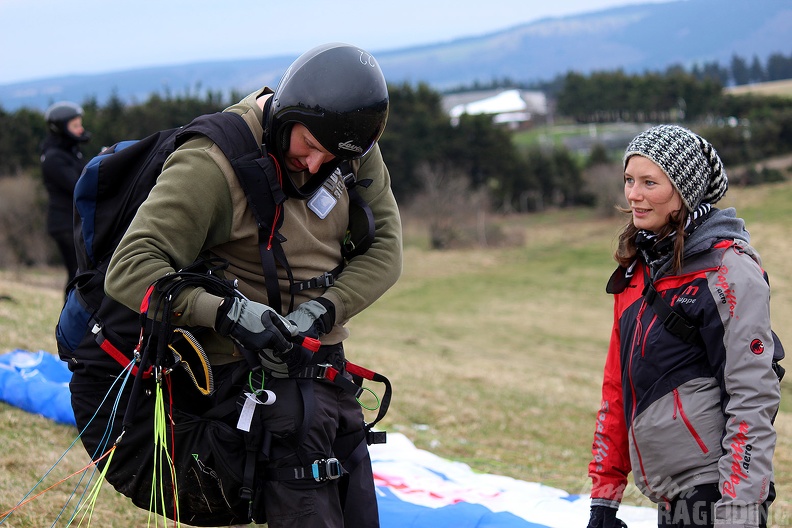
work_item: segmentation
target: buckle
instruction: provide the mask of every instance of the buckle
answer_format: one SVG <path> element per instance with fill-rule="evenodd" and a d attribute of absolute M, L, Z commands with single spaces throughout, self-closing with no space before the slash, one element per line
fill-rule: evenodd
<path fill-rule="evenodd" d="M 327 459 L 317 460 L 311 465 L 313 477 L 318 483 L 326 480 L 334 480 L 341 477 L 343 468 L 337 458 L 329 458 Z"/>
<path fill-rule="evenodd" d="M 313 377 L 316 379 L 326 379 L 328 368 L 332 368 L 332 364 L 328 363 L 321 363 L 316 365 L 316 373 Z"/>
<path fill-rule="evenodd" d="M 329 272 L 324 272 L 326 273 L 316 278 L 319 280 L 320 286 L 329 287 L 333 285 L 335 281 L 333 274 Z"/>
<path fill-rule="evenodd" d="M 383 444 L 387 442 L 386 431 L 374 431 L 369 429 L 366 433 L 366 440 L 368 445 L 377 444 Z"/>
<path fill-rule="evenodd" d="M 690 325 L 684 317 L 676 312 L 672 311 L 664 321 L 664 324 L 667 330 L 679 337 L 689 343 L 694 336 L 696 331 L 696 328 Z"/>

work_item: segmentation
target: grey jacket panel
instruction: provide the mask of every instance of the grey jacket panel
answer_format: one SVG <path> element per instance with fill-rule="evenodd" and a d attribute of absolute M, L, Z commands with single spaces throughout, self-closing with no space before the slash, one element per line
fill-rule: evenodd
<path fill-rule="evenodd" d="M 657 502 L 678 496 L 684 489 L 703 483 L 718 481 L 717 463 L 722 454 L 720 444 L 725 422 L 720 409 L 720 389 L 715 378 L 699 378 L 681 385 L 671 393 L 665 395 L 634 420 L 630 444 L 631 462 L 636 486 L 647 496 Z"/>
<path fill-rule="evenodd" d="M 771 367 L 774 348 L 770 325 L 769 301 L 770 292 L 754 250 L 748 244 L 738 243 L 724 253 L 722 265 L 718 272 L 709 277 L 710 290 L 715 298 L 721 300 L 718 305 L 720 320 L 725 330 L 723 346 L 726 354 L 723 366 L 724 411 L 727 417 L 725 435 L 721 443 L 724 453 L 719 462 L 720 487 L 723 497 L 716 507 L 716 518 L 728 519 L 733 507 L 743 508 L 747 505 L 760 503 L 766 499 L 773 476 L 772 460 L 776 441 L 776 433 L 772 423 L 780 402 L 780 384 Z"/>

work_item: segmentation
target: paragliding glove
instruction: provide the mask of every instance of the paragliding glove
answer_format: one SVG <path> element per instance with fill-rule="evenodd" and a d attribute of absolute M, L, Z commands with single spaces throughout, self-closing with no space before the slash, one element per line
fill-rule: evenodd
<path fill-rule="evenodd" d="M 241 347 L 257 354 L 263 367 L 277 377 L 284 377 L 300 371 L 311 357 L 311 352 L 293 344 L 292 340 L 298 333 L 297 327 L 266 305 L 245 299 L 225 297 L 218 310 L 215 323 L 215 328 L 219 334 L 229 337 Z"/>
<path fill-rule="evenodd" d="M 591 513 L 589 522 L 587 528 L 628 528 L 626 524 L 621 519 L 616 518 L 617 508 L 601 505 L 591 506 Z"/>
<path fill-rule="evenodd" d="M 327 333 L 331 330 L 335 322 L 335 307 L 332 302 L 324 298 L 320 297 L 316 299 L 301 304 L 292 312 L 285 317 L 296 326 L 300 334 L 306 336 L 314 338 L 318 338 Z"/>

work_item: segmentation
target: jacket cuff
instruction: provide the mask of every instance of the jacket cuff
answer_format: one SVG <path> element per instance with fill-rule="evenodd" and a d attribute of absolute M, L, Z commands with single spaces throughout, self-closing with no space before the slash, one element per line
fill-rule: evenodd
<path fill-rule="evenodd" d="M 321 304 L 327 308 L 326 303 L 332 303 L 334 314 L 334 323 L 342 325 L 346 322 L 347 318 L 346 311 L 342 301 L 341 301 L 340 297 L 330 290 L 328 290 L 323 293 L 321 297 L 316 299 Z"/>
<path fill-rule="evenodd" d="M 188 305 L 192 304 L 192 320 L 190 324 L 214 329 L 216 320 L 218 313 L 218 309 L 223 298 L 209 293 L 204 290 L 199 288 L 190 295 L 194 299 L 188 299 Z"/>
<path fill-rule="evenodd" d="M 619 501 L 599 498 L 591 498 L 591 507 L 598 506 L 603 506 L 611 508 L 618 510 L 620 503 Z"/>

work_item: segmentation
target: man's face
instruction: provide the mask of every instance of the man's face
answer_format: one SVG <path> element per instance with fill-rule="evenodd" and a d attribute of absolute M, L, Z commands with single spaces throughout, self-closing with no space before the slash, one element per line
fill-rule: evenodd
<path fill-rule="evenodd" d="M 298 123 L 291 127 L 289 147 L 284 156 L 286 167 L 290 172 L 300 172 L 307 171 L 312 174 L 316 174 L 321 165 L 333 160 L 335 156 L 328 152 L 315 138 L 304 125 Z"/>

